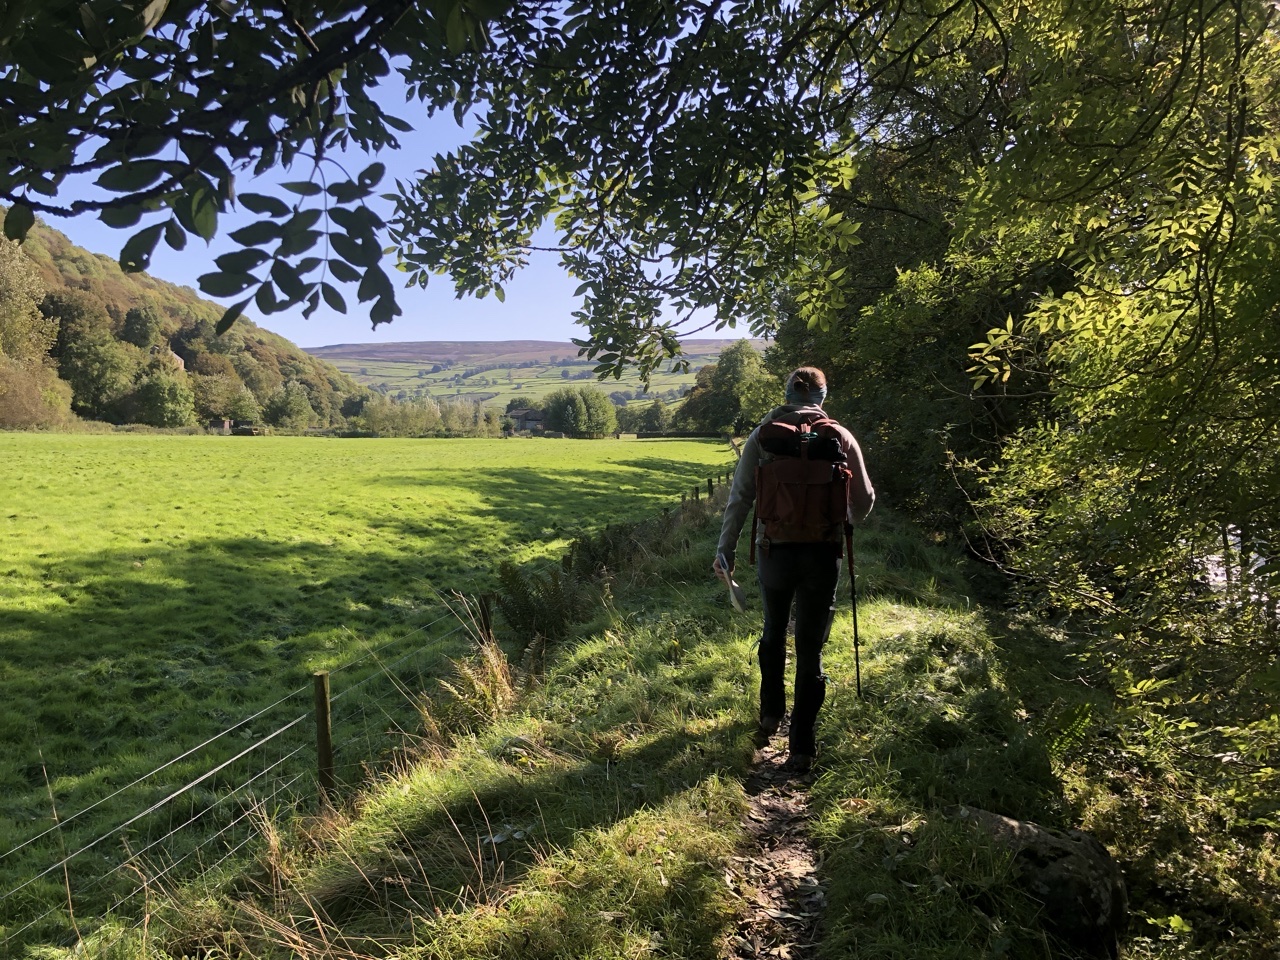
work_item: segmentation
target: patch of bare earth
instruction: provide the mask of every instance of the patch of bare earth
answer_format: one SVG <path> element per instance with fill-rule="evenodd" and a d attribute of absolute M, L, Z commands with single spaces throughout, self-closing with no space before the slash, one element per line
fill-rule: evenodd
<path fill-rule="evenodd" d="M 762 958 L 801 960 L 816 956 L 817 930 L 826 897 L 818 876 L 821 861 L 809 833 L 809 785 L 812 775 L 797 775 L 783 767 L 787 757 L 786 740 L 781 733 L 756 753 L 754 765 L 745 785 L 750 805 L 747 817 L 747 842 L 726 870 L 726 884 L 744 899 L 744 913 L 724 955 L 731 960 Z"/>

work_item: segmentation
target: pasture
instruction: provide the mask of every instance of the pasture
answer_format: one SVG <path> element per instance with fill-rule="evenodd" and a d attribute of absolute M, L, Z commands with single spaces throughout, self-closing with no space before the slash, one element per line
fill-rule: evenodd
<path fill-rule="evenodd" d="M 502 411 L 510 400 L 521 396 L 541 402 L 550 393 L 568 386 L 594 386 L 608 393 L 619 391 L 639 392 L 643 386 L 637 374 L 630 373 L 617 380 L 598 381 L 593 377 L 581 377 L 591 371 L 592 365 L 542 365 L 535 367 L 502 367 L 464 376 L 465 370 L 448 369 L 433 373 L 421 363 L 392 360 L 351 360 L 337 359 L 329 361 L 359 382 L 391 396 L 431 397 L 437 400 L 477 400 Z M 694 385 L 696 368 L 707 362 L 715 362 L 712 358 L 695 358 L 690 373 L 663 371 L 653 373 L 648 392 L 672 401 Z"/>
<path fill-rule="evenodd" d="M 489 343 L 430 342 L 397 344 L 347 344 L 309 349 L 310 354 L 323 358 L 361 383 L 386 394 L 403 398 L 431 397 L 437 400 L 476 400 L 501 410 L 516 396 L 541 401 L 550 393 L 566 386 L 594 385 L 608 393 L 638 394 L 644 386 L 634 370 L 617 379 L 598 381 L 590 374 L 595 364 L 578 357 L 574 345 L 539 341 L 505 341 Z M 717 361 L 721 350 L 734 340 L 685 340 L 683 357 L 690 363 L 689 373 L 672 371 L 668 363 L 653 372 L 646 398 L 637 402 L 646 406 L 654 396 L 674 403 L 694 384 L 697 369 Z"/>
<path fill-rule="evenodd" d="M 490 589 L 497 562 L 555 554 L 577 532 L 655 512 L 732 459 L 727 447 L 715 441 L 424 440 L 0 434 L 0 440 L 0 860 L 0 895 L 44 865 L 38 849 L 21 845 L 59 818 L 77 820 L 61 841 L 76 850 L 125 801 L 116 799 L 82 817 L 79 813 L 160 764 L 308 682 L 309 672 L 345 665 L 438 619 L 442 591 Z M 22 902 L 64 899 L 62 875 L 48 874 L 0 912 L 0 933 L 31 913 Z M 139 840 L 124 830 L 92 851 L 105 862 Z M 193 771 L 178 765 L 154 789 L 159 795 Z"/>

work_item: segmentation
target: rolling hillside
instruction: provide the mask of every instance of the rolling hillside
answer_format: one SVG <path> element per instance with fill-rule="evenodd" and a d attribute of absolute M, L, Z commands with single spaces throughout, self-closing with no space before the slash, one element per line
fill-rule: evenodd
<path fill-rule="evenodd" d="M 190 427 L 217 418 L 259 421 L 294 429 L 341 426 L 368 393 L 329 363 L 243 318 L 223 336 L 214 331 L 224 308 L 199 296 L 195 291 L 142 273 L 124 274 L 115 258 L 82 249 L 56 230 L 38 221 L 21 247 L 4 240 L 0 268 L 0 427 L 47 427 L 66 422 L 73 414 L 82 419 L 167 427 Z"/>
<path fill-rule="evenodd" d="M 312 356 L 328 361 L 361 384 L 402 400 L 419 397 L 477 400 L 501 407 L 516 396 L 538 399 L 571 381 L 594 381 L 594 362 L 578 357 L 576 346 L 569 342 L 520 340 L 516 341 L 434 341 L 375 344 L 341 344 L 307 349 Z M 619 405 L 635 401 L 646 403 L 657 396 L 666 401 L 678 400 L 692 385 L 698 368 L 713 362 L 734 339 L 685 340 L 683 346 L 690 365 L 688 373 L 665 371 L 654 374 L 646 393 L 638 377 L 631 375 L 601 384 Z M 753 341 L 761 349 L 764 341 Z"/>

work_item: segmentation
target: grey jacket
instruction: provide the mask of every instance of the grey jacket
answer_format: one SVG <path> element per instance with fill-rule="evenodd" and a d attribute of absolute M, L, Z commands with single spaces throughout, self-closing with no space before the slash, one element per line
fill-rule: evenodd
<path fill-rule="evenodd" d="M 724 515 L 718 549 L 731 569 L 735 562 L 736 546 L 748 515 L 754 504 L 756 492 L 756 468 L 762 462 L 774 458 L 760 447 L 757 427 L 746 440 L 739 459 Z M 875 493 L 867 474 L 861 451 L 854 437 L 847 429 L 839 427 L 849 468 L 853 474 L 850 486 L 849 522 L 853 523 L 864 518 L 874 506 Z M 762 422 L 767 423 L 789 413 L 802 412 L 822 412 L 819 405 L 783 405 L 770 412 Z M 756 536 L 758 546 L 763 538 L 763 527 Z"/>

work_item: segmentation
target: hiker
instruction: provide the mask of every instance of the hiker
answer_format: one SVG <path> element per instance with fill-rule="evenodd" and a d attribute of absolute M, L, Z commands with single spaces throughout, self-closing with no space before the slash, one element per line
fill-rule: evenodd
<path fill-rule="evenodd" d="M 737 542 L 749 510 L 756 506 L 752 560 L 758 551 L 757 573 L 764 610 L 764 621 L 758 656 L 761 671 L 758 746 L 765 746 L 787 716 L 784 683 L 787 631 L 794 599 L 796 670 L 789 736 L 789 754 L 785 766 L 797 773 L 807 773 L 816 752 L 815 723 L 827 689 L 821 656 L 833 619 L 845 526 L 867 516 L 875 500 L 859 446 L 849 431 L 823 413 L 827 379 L 816 367 L 801 367 L 788 376 L 784 404 L 770 412 L 744 443 L 725 510 L 713 573 L 731 583 Z M 807 497 L 788 496 L 786 486 L 804 471 Z M 830 467 L 834 486 L 824 483 L 826 465 L 812 460 L 826 460 Z M 814 506 L 827 490 L 832 493 L 823 506 Z"/>

